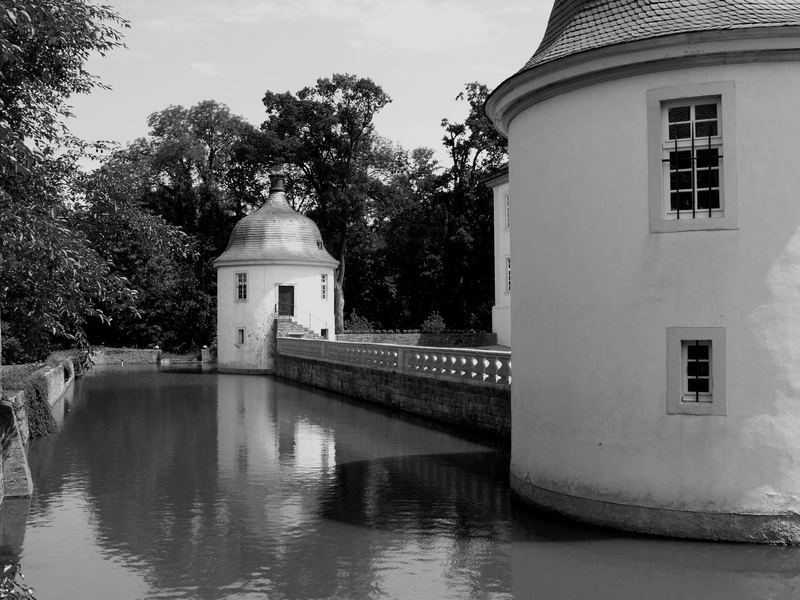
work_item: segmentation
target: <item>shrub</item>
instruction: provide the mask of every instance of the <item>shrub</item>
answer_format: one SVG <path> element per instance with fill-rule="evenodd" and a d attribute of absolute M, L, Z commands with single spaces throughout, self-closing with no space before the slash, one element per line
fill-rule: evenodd
<path fill-rule="evenodd" d="M 435 334 L 442 333 L 445 329 L 445 324 L 443 319 L 437 311 L 433 311 L 421 325 L 420 329 L 424 333 L 431 333 Z"/>
<path fill-rule="evenodd" d="M 346 320 L 344 324 L 344 329 L 349 332 L 358 333 L 368 333 L 373 331 L 374 329 L 373 323 L 367 319 L 358 315 L 354 310 L 350 316 L 349 320 Z"/>

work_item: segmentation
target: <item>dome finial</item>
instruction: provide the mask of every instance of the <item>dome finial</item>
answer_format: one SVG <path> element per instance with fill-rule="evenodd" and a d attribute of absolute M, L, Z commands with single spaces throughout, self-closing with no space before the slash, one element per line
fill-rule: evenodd
<path fill-rule="evenodd" d="M 284 187 L 285 175 L 282 169 L 276 169 L 269 172 L 270 184 L 270 188 L 269 193 L 278 192 L 284 192 Z"/>

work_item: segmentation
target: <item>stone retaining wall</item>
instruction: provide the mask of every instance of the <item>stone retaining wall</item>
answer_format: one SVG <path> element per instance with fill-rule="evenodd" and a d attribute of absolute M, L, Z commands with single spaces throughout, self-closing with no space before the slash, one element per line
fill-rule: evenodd
<path fill-rule="evenodd" d="M 2 470 L 0 474 L 0 500 L 11 498 L 29 497 L 33 489 L 33 485 L 25 447 L 29 441 L 30 429 L 24 391 L 9 391 L 5 395 L 14 416 L 14 426 L 16 433 L 12 439 L 9 447 L 2 460 Z M 61 399 L 74 382 L 74 366 L 71 359 L 61 359 L 56 365 L 43 367 L 30 375 L 38 378 L 44 385 L 39 384 L 40 394 L 45 396 L 47 407 L 51 407 Z"/>
<path fill-rule="evenodd" d="M 390 371 L 289 356 L 279 354 L 276 363 L 276 376 L 394 408 L 456 426 L 476 433 L 506 440 L 511 437 L 510 386 L 493 386 L 402 374 Z"/>
<path fill-rule="evenodd" d="M 417 332 L 411 333 L 346 333 L 336 334 L 337 341 L 350 342 L 381 343 L 414 346 L 442 347 L 446 348 L 461 347 L 476 348 L 497 345 L 497 333 L 475 332 L 446 332 L 437 334 Z"/>
<path fill-rule="evenodd" d="M 100 347 L 93 350 L 91 355 L 91 359 L 96 365 L 123 364 L 123 360 L 125 364 L 158 364 L 160 361 L 161 349 L 139 349 L 117 348 L 110 348 Z"/>

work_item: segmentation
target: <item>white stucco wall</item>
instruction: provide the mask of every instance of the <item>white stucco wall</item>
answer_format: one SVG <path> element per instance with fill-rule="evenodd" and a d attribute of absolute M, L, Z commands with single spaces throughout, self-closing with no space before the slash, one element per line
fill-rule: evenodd
<path fill-rule="evenodd" d="M 800 64 L 775 62 L 697 68 L 636 76 L 571 91 L 528 108 L 511 122 L 509 131 L 510 179 L 516 201 L 513 206 L 515 229 L 526 229 L 511 241 L 514 271 L 511 325 L 514 335 L 514 379 L 512 391 L 512 476 L 533 485 L 586 498 L 650 507 L 753 513 L 800 511 L 800 168 L 798 164 Z M 735 80 L 740 223 L 739 230 L 649 233 L 646 90 L 683 84 Z M 666 415 L 666 329 L 679 326 L 725 327 L 727 336 L 727 416 Z"/>
<path fill-rule="evenodd" d="M 267 335 L 271 326 L 278 299 L 278 285 L 294 285 L 295 321 L 318 334 L 324 329 L 328 329 L 330 339 L 333 339 L 334 326 L 333 289 L 333 269 L 329 267 L 298 265 L 249 265 L 245 266 L 224 266 L 217 269 L 218 297 L 218 366 L 223 369 L 273 370 L 273 364 L 267 341 Z M 248 273 L 248 301 L 236 301 L 235 273 Z M 321 298 L 321 274 L 328 274 L 328 293 L 326 299 Z M 236 345 L 236 333 L 239 328 L 245 328 L 245 344 Z"/>
<path fill-rule="evenodd" d="M 510 200 L 508 180 L 493 186 L 494 238 L 494 279 L 495 303 L 492 309 L 492 331 L 496 333 L 498 344 L 511 346 L 510 304 L 512 295 L 506 290 L 506 258 L 510 257 L 511 252 L 510 243 L 510 229 L 507 225 L 506 212 L 506 195 Z"/>

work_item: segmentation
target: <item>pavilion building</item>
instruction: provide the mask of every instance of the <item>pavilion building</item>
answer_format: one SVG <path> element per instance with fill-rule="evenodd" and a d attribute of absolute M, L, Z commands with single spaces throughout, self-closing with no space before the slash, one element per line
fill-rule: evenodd
<path fill-rule="evenodd" d="M 286 198 L 283 173 L 270 175 L 271 184 L 268 199 L 260 208 L 237 223 L 233 230 L 226 251 L 213 262 L 217 270 L 217 300 L 218 304 L 217 353 L 218 369 L 223 372 L 270 373 L 274 371 L 275 340 L 280 330 L 290 336 L 334 339 L 334 311 L 333 292 L 334 270 L 339 263 L 325 250 L 318 226 L 309 218 L 295 211 Z"/>

